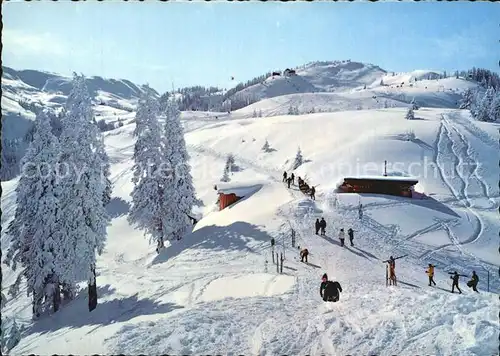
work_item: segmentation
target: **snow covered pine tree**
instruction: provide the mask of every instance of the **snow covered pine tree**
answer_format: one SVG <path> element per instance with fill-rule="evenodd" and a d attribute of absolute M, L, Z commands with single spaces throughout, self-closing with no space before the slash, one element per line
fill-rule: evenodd
<path fill-rule="evenodd" d="M 5 262 L 15 270 L 19 262 L 23 269 L 10 291 L 11 296 L 17 293 L 22 277 L 26 278 L 28 295 L 32 295 L 32 308 L 33 314 L 36 318 L 44 311 L 43 298 L 46 297 L 46 302 L 52 301 L 54 313 L 59 309 L 59 286 L 58 281 L 64 267 L 60 262 L 62 255 L 61 248 L 65 241 L 61 237 L 58 222 L 60 209 L 58 197 L 61 191 L 57 185 L 55 171 L 59 153 L 59 146 L 56 137 L 52 134 L 49 117 L 41 110 L 37 113 L 34 136 L 22 161 L 23 171 L 16 189 L 17 195 L 17 203 L 15 217 L 8 229 L 7 233 L 13 237 Z"/>
<path fill-rule="evenodd" d="M 60 140 L 61 148 L 60 164 L 65 165 L 67 170 L 62 181 L 60 232 L 63 240 L 64 270 L 60 277 L 65 295 L 71 296 L 78 281 L 87 280 L 89 288 L 89 300 L 96 300 L 95 291 L 96 278 L 94 268 L 96 261 L 96 253 L 100 255 L 103 250 L 107 234 L 106 229 L 110 219 L 103 204 L 107 184 L 105 179 L 102 179 L 103 169 L 106 165 L 100 148 L 102 144 L 101 133 L 94 122 L 90 96 L 85 81 L 85 77 L 74 74 L 72 90 L 66 103 L 66 114 L 63 121 L 63 127 Z"/>
<path fill-rule="evenodd" d="M 132 206 L 129 213 L 128 219 L 131 225 L 135 225 L 157 243 L 157 251 L 164 246 L 163 189 L 166 183 L 165 178 L 161 173 L 162 163 L 164 162 L 161 151 L 162 140 L 161 137 L 161 128 L 158 121 L 159 109 L 159 105 L 150 88 L 146 86 L 145 91 L 140 99 L 136 115 L 136 131 L 137 139 L 134 150 L 134 161 L 132 181 L 135 185 L 131 194 L 132 200 Z"/>
<path fill-rule="evenodd" d="M 179 240 L 193 227 L 190 221 L 191 211 L 196 200 L 189 162 L 189 156 L 187 152 L 182 125 L 180 119 L 180 112 L 176 101 L 170 100 L 167 106 L 165 113 L 164 136 L 162 150 L 162 158 L 169 168 L 163 194 L 163 225 L 166 227 L 165 236 L 169 236 L 169 240 Z"/>
<path fill-rule="evenodd" d="M 303 164 L 303 158 L 300 147 L 299 147 L 293 164 L 292 169 L 293 170 L 297 169 L 299 166 Z"/>

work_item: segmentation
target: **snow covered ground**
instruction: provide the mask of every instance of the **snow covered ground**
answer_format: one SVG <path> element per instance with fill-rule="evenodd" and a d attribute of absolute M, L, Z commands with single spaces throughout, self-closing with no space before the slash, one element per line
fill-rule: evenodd
<path fill-rule="evenodd" d="M 157 254 L 142 233 L 129 226 L 126 217 L 130 204 L 132 155 L 134 146 L 132 114 L 128 114 L 125 126 L 105 133 L 105 142 L 112 164 L 113 198 L 108 208 L 113 218 L 106 248 L 97 265 L 99 305 L 91 314 L 87 309 L 86 291 L 57 313 L 32 325 L 29 301 L 22 293 L 6 305 L 1 318 L 15 318 L 26 327 L 22 340 L 10 354 L 166 354 L 245 354 L 249 355 L 300 354 L 378 354 L 490 355 L 498 353 L 498 320 L 497 235 L 499 228 L 497 213 L 500 200 L 497 170 L 498 124 L 471 123 L 468 114 L 461 110 L 424 107 L 414 113 L 418 120 L 406 121 L 404 107 L 257 118 L 219 113 L 182 113 L 198 198 L 204 203 L 198 210 L 203 216 L 191 234 Z M 350 175 L 381 175 L 385 159 L 389 175 L 414 176 L 420 180 L 417 189 L 429 197 L 423 200 L 364 194 L 339 194 L 334 191 L 341 178 Z M 238 170 L 230 176 L 230 183 L 243 186 L 262 185 L 251 196 L 219 212 L 216 205 L 218 185 L 228 153 L 233 153 Z M 295 185 L 288 190 L 282 181 L 283 170 L 289 171 L 299 146 L 305 161 L 294 173 L 317 187 L 316 202 L 304 196 Z M 319 297 L 320 276 L 325 272 L 344 287 L 339 303 L 326 305 Z M 450 294 L 449 271 L 470 275 L 474 269 L 480 277 L 478 295 L 461 283 L 464 295 Z M 12 218 L 15 207 L 15 180 L 2 183 L 2 228 Z M 385 287 L 385 260 L 390 256 L 408 255 L 397 261 L 398 287 Z M 341 247 L 337 235 L 340 228 L 355 230 L 355 247 Z M 297 232 L 296 245 L 310 249 L 309 264 L 298 262 L 298 248 L 291 245 L 291 228 Z M 283 273 L 278 273 L 271 257 L 270 238 L 276 238 L 275 252 L 284 254 Z M 313 235 L 314 219 L 324 216 L 328 223 L 326 238 Z M 426 264 L 435 263 L 437 287 L 427 287 Z M 16 275 L 2 264 L 4 288 L 14 281 Z M 358 203 L 364 204 L 364 218 L 358 219 Z M 2 250 L 9 244 L 8 238 L 2 233 Z M 271 149 L 265 152 L 261 149 L 267 139 Z M 491 293 L 485 292 L 489 273 Z M 266 99 L 253 105 L 265 107 Z"/>

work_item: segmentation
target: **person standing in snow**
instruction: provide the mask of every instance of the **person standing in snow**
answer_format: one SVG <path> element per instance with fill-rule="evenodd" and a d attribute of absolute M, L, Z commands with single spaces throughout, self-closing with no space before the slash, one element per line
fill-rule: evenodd
<path fill-rule="evenodd" d="M 344 245 L 345 237 L 344 229 L 342 228 L 341 228 L 339 234 L 340 244 L 341 242 L 341 247 L 345 246 Z"/>
<path fill-rule="evenodd" d="M 319 233 L 320 227 L 321 229 L 321 224 L 319 220 L 320 219 L 316 219 L 315 226 L 315 232 L 317 236 Z"/>
<path fill-rule="evenodd" d="M 400 256 L 396 258 L 395 259 L 392 255 L 388 260 L 382 262 L 387 263 L 388 263 L 389 273 L 388 280 L 394 285 L 398 284 L 397 283 L 395 272 L 395 260 L 406 256 L 407 255 L 403 256 Z"/>
<path fill-rule="evenodd" d="M 287 184 L 288 188 L 291 188 L 291 184 L 292 180 L 290 176 L 288 179 L 287 177 Z"/>
<path fill-rule="evenodd" d="M 459 292 L 459 294 L 462 294 L 462 292 L 460 288 L 459 287 L 459 277 L 461 276 L 466 277 L 466 276 L 458 274 L 455 270 L 454 273 L 448 273 L 453 275 L 449 278 L 452 279 L 452 288 L 451 292 L 454 293 L 454 292 L 455 286 Z"/>
<path fill-rule="evenodd" d="M 321 235 L 324 236 L 325 236 L 326 226 L 327 225 L 326 222 L 323 217 L 322 217 L 320 221 L 320 225 Z"/>
<path fill-rule="evenodd" d="M 353 240 L 354 238 L 353 229 L 351 228 L 348 229 L 348 234 L 351 246 L 354 247 Z"/>
<path fill-rule="evenodd" d="M 287 173 L 286 170 L 283 174 L 283 180 L 281 181 L 285 182 L 287 179 Z"/>
<path fill-rule="evenodd" d="M 325 273 L 322 278 L 322 282 L 320 286 L 320 295 L 325 302 L 329 301 L 330 302 L 335 302 L 339 301 L 340 296 L 340 292 L 342 292 L 342 289 L 338 281 L 332 282 L 334 281 L 329 281 L 326 273 Z"/>
<path fill-rule="evenodd" d="M 472 274 L 471 280 L 466 284 L 470 287 L 472 287 L 473 291 L 479 293 L 477 289 L 477 285 L 479 281 L 479 277 L 477 275 L 475 271 L 473 271 Z"/>
<path fill-rule="evenodd" d="M 295 179 L 294 173 L 292 172 L 291 176 L 290 176 L 292 184 L 296 184 L 294 182 L 294 177 Z"/>
<path fill-rule="evenodd" d="M 301 262 L 304 262 L 305 259 L 305 263 L 308 263 L 308 256 L 309 252 L 307 248 L 304 249 L 300 251 Z"/>
<path fill-rule="evenodd" d="M 362 219 L 363 215 L 363 208 L 362 204 L 360 204 L 358 210 L 358 215 L 360 220 Z"/>
<path fill-rule="evenodd" d="M 310 190 L 310 196 L 314 201 L 315 199 L 315 188 L 313 185 Z"/>
<path fill-rule="evenodd" d="M 429 282 L 429 286 L 433 285 L 432 284 L 436 285 L 436 284 L 433 278 L 434 274 L 434 270 L 435 266 L 431 264 L 428 265 L 428 270 L 426 270 L 427 275 L 428 273 Z"/>

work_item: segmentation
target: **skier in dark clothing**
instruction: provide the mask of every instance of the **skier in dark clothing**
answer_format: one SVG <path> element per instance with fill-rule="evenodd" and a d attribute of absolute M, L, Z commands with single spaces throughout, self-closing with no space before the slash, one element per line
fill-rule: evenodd
<path fill-rule="evenodd" d="M 454 292 L 455 286 L 459 292 L 459 294 L 462 294 L 462 291 L 460 290 L 458 282 L 459 282 L 459 278 L 460 276 L 467 277 L 463 275 L 458 274 L 456 271 L 453 273 L 448 273 L 453 275 L 449 278 L 453 280 L 452 287 L 452 288 L 451 292 L 454 293 Z"/>
<path fill-rule="evenodd" d="M 291 179 L 292 184 L 296 184 L 294 182 L 294 179 L 295 177 L 293 172 L 290 177 Z"/>
<path fill-rule="evenodd" d="M 304 249 L 300 251 L 301 262 L 304 262 L 304 259 L 306 264 L 308 261 L 308 255 L 309 253 L 307 248 Z"/>
<path fill-rule="evenodd" d="M 281 181 L 285 182 L 287 179 L 287 173 L 286 170 L 283 174 L 283 180 Z"/>
<path fill-rule="evenodd" d="M 326 224 L 326 220 L 325 222 L 324 218 L 321 218 L 320 223 L 320 228 L 322 237 L 323 236 L 325 236 Z"/>
<path fill-rule="evenodd" d="M 340 292 L 342 292 L 342 289 L 338 281 L 328 281 L 328 278 L 326 273 L 325 273 L 322 278 L 322 282 L 320 286 L 320 295 L 325 302 L 329 301 L 332 302 L 336 302 L 338 301 L 340 296 Z"/>
<path fill-rule="evenodd" d="M 348 234 L 351 246 L 354 246 L 353 242 L 354 236 L 352 228 L 349 228 L 348 230 Z"/>
<path fill-rule="evenodd" d="M 313 185 L 310 190 L 310 196 L 314 201 L 315 199 L 315 188 Z"/>
<path fill-rule="evenodd" d="M 321 224 L 319 220 L 318 218 L 315 223 L 315 232 L 317 236 L 319 233 L 320 227 L 321 229 Z"/>
<path fill-rule="evenodd" d="M 289 178 L 287 178 L 288 189 L 289 188 L 291 188 L 291 184 L 292 180 L 290 176 Z"/>
<path fill-rule="evenodd" d="M 473 271 L 471 279 L 468 283 L 467 281 L 467 286 L 472 287 L 473 291 L 477 292 L 479 293 L 477 289 L 477 285 L 479 281 L 479 277 L 477 275 L 475 271 Z"/>

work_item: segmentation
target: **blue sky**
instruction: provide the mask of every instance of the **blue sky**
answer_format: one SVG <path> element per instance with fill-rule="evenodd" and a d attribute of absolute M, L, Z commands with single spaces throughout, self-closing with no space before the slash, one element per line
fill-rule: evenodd
<path fill-rule="evenodd" d="M 215 85 L 227 88 L 274 69 L 282 69 L 316 60 L 348 59 L 376 64 L 389 71 L 407 71 L 416 69 L 453 70 L 477 66 L 497 71 L 500 58 L 500 6 L 490 2 L 403 2 L 373 3 L 295 2 L 291 3 L 255 2 L 184 2 L 124 2 L 120 1 L 90 2 L 45 2 L 3 2 L 3 64 L 18 69 L 37 69 L 66 74 L 76 71 L 88 75 L 129 79 L 139 84 L 148 83 L 157 90 L 164 91 L 176 87 L 192 85 Z"/>

